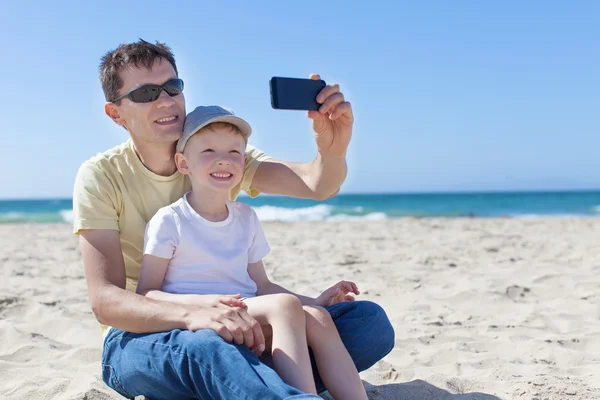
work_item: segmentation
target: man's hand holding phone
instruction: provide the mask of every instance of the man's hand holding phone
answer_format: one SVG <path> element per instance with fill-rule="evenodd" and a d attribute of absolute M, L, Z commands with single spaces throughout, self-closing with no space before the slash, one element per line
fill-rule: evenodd
<path fill-rule="evenodd" d="M 334 84 L 325 86 L 318 95 L 316 100 L 321 105 L 318 111 L 308 111 L 308 117 L 313 120 L 312 125 L 319 153 L 328 156 L 344 157 L 351 139 L 354 119 L 351 104 L 345 100 L 343 93 L 341 92 L 338 84 Z M 319 80 L 320 76 L 316 74 L 311 74 L 309 79 Z"/>
<path fill-rule="evenodd" d="M 311 74 L 309 79 L 273 77 L 270 82 L 272 108 L 276 109 L 295 110 L 308 110 L 308 117 L 313 120 L 312 125 L 319 154 L 325 156 L 344 157 L 351 138 L 354 119 L 351 104 L 345 100 L 344 96 L 340 89 L 338 84 L 328 85 L 322 80 L 318 74 Z"/>

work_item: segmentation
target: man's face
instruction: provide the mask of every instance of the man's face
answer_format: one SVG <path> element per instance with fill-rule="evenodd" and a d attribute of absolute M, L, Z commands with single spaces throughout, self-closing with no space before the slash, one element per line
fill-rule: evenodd
<path fill-rule="evenodd" d="M 125 126 L 130 134 L 139 140 L 150 143 L 174 143 L 180 138 L 185 118 L 185 99 L 183 93 L 171 98 L 163 89 L 156 101 L 148 103 L 136 103 L 127 98 L 122 99 L 119 105 L 109 104 L 107 111 L 112 118 L 118 123 Z M 154 62 L 152 70 L 130 66 L 118 72 L 124 84 L 119 93 L 121 95 L 147 84 L 156 84 L 161 85 L 169 80 L 177 77 L 175 71 L 169 62 L 163 59 L 159 59 Z"/>

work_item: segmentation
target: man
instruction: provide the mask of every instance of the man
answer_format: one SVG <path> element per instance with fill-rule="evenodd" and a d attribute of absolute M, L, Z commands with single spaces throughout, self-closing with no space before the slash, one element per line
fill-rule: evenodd
<path fill-rule="evenodd" d="M 180 198 L 191 187 L 186 177 L 178 172 L 174 161 L 175 145 L 181 134 L 186 113 L 183 88 L 172 52 L 164 44 L 141 41 L 123 45 L 103 56 L 100 70 L 100 78 L 106 99 L 105 112 L 116 124 L 125 128 L 131 137 L 128 141 L 84 162 L 78 171 L 74 189 L 74 232 L 78 234 L 92 310 L 103 328 L 104 346 L 102 361 L 103 382 L 127 398 L 143 395 L 151 399 L 224 399 L 243 398 L 260 399 L 315 398 L 285 384 L 270 367 L 258 358 L 249 348 L 262 348 L 266 342 L 259 324 L 242 309 L 223 305 L 223 299 L 194 299 L 184 306 L 167 295 L 160 301 L 137 295 L 135 290 L 140 270 L 145 225 L 158 209 Z M 248 160 L 242 181 L 232 192 L 232 200 L 243 190 L 255 197 L 261 192 L 321 200 L 337 194 L 346 174 L 345 156 L 352 132 L 353 122 L 352 108 L 335 84 L 322 89 L 317 100 L 323 105 L 319 111 L 310 111 L 318 152 L 314 160 L 308 163 L 287 162 L 273 159 L 254 147 L 248 145 Z M 359 371 L 367 369 L 392 350 L 394 343 L 394 332 L 383 310 L 371 301 L 340 302 L 328 308 L 342 339 Z M 316 384 L 320 391 L 325 389 L 314 366 Z"/>

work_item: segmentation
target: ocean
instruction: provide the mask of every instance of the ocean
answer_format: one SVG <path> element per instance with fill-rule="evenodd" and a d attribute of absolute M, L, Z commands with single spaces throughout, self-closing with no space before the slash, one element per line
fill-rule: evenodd
<path fill-rule="evenodd" d="M 254 207 L 260 219 L 264 221 L 337 220 L 379 220 L 392 218 L 413 217 L 513 217 L 600 216 L 600 191 L 580 191 L 576 192 L 531 192 L 431 194 L 342 194 L 323 202 L 276 196 L 261 195 L 256 198 L 241 196 L 237 199 Z M 0 200 L 0 223 L 72 223 L 72 199 L 32 199 L 30 200 Z"/>

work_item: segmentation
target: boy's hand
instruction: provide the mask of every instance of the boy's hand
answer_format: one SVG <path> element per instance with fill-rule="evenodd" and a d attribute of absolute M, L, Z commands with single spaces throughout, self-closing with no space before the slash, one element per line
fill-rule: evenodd
<path fill-rule="evenodd" d="M 237 294 L 235 295 L 193 295 L 188 305 L 193 307 L 195 306 L 228 308 L 226 307 L 238 307 L 242 308 L 247 309 L 247 305 L 241 300 L 241 294 Z"/>
<path fill-rule="evenodd" d="M 231 307 L 239 307 L 247 310 L 247 306 L 241 298 L 241 294 L 237 294 L 232 296 L 228 295 L 224 296 L 220 296 L 218 299 L 218 305 L 222 304 Z"/>
<path fill-rule="evenodd" d="M 353 296 L 349 295 L 349 293 L 353 293 L 356 295 L 360 294 L 359 290 L 354 282 L 346 281 L 341 281 L 326 290 L 319 296 L 315 300 L 316 305 L 324 307 L 342 302 L 355 300 Z"/>

